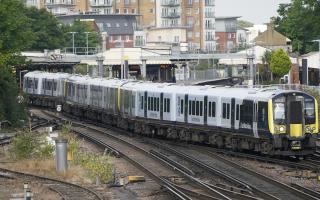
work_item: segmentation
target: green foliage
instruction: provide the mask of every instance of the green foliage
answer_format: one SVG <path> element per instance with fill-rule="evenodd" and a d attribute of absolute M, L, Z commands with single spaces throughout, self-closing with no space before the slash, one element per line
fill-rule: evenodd
<path fill-rule="evenodd" d="M 13 140 L 9 150 L 11 154 L 11 156 L 15 159 L 25 159 L 32 158 L 43 159 L 48 158 L 52 156 L 54 150 L 54 146 L 47 143 L 46 138 L 30 132 L 24 132 L 15 137 Z"/>
<path fill-rule="evenodd" d="M 282 49 L 279 49 L 275 51 L 271 54 L 270 68 L 273 74 L 274 74 L 278 77 L 281 77 L 288 73 L 291 67 L 291 62 L 289 57 L 286 52 Z"/>
<path fill-rule="evenodd" d="M 55 17 L 50 13 L 43 9 L 40 10 L 34 7 L 30 7 L 32 8 L 26 8 L 25 11 L 26 15 L 31 21 L 30 27 L 33 33 L 34 41 L 32 45 L 28 50 L 35 50 L 42 51 L 45 49 L 54 49 L 63 48 L 65 44 L 64 31 L 57 18 Z"/>
<path fill-rule="evenodd" d="M 101 39 L 98 33 L 94 32 L 94 30 L 90 25 L 85 22 L 81 22 L 80 20 L 75 20 L 72 25 L 64 27 L 65 36 L 66 40 L 66 45 L 64 46 L 71 47 L 73 46 L 72 41 L 72 34 L 68 32 L 76 32 L 76 33 L 74 37 L 74 41 L 75 47 L 81 47 L 86 48 L 87 44 L 87 37 L 85 32 L 90 32 L 90 34 L 88 34 L 88 47 L 96 47 L 100 45 Z"/>
<path fill-rule="evenodd" d="M 25 14 L 25 8 L 20 0 L 0 0 L 0 17 L 1 21 L 0 26 L 0 55 L 10 53 L 8 54 L 19 52 L 28 48 L 33 43 L 34 37 L 31 30 L 30 25 L 31 21 Z"/>
<path fill-rule="evenodd" d="M 214 61 L 215 60 L 199 60 L 199 64 L 196 66 L 196 70 L 206 70 L 213 67 Z"/>
<path fill-rule="evenodd" d="M 238 25 L 243 28 L 253 27 L 254 24 L 248 21 L 242 20 L 238 20 Z"/>
<path fill-rule="evenodd" d="M 276 26 L 276 30 L 290 38 L 292 41 L 293 51 L 298 51 L 302 54 L 312 51 L 318 50 L 316 43 L 311 41 L 315 39 L 319 39 L 320 35 L 320 14 L 320 2 L 317 0 L 292 0 L 291 3 L 285 4 L 280 4 L 278 11 L 278 16 L 273 19 L 274 23 Z"/>
<path fill-rule="evenodd" d="M 88 173 L 91 179 L 94 180 L 98 177 L 99 177 L 102 183 L 106 183 L 112 180 L 112 175 L 113 165 L 109 162 L 110 158 L 109 156 L 100 154 L 88 153 L 83 153 L 79 152 L 75 157 L 74 164 L 79 165 L 88 170 Z"/>
<path fill-rule="evenodd" d="M 26 113 L 24 107 L 26 106 L 23 104 L 19 104 L 17 100 L 17 97 L 19 93 L 19 91 L 15 77 L 12 72 L 12 68 L 10 67 L 5 67 L 0 65 L 0 120 L 7 120 L 11 122 L 14 126 L 18 126 L 20 122 L 21 119 L 26 119 Z"/>

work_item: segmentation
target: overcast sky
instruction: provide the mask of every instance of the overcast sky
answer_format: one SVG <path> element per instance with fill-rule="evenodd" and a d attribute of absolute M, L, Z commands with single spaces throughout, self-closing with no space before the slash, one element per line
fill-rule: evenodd
<path fill-rule="evenodd" d="M 279 3 L 287 3 L 291 1 L 292 0 L 216 0 L 216 15 L 217 17 L 222 16 L 241 16 L 243 17 L 239 19 L 247 20 L 252 22 L 256 24 L 261 24 L 269 22 L 270 17 L 278 15 L 277 14 L 276 10 L 277 11 Z"/>

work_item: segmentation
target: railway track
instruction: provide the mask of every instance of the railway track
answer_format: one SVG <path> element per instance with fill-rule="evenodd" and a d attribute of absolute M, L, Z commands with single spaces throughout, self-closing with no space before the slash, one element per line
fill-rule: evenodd
<path fill-rule="evenodd" d="M 206 165 L 218 168 L 225 173 L 223 174 L 216 171 L 215 173 L 226 178 L 226 174 L 229 174 L 229 180 L 233 177 L 233 182 L 243 186 L 250 190 L 252 190 L 254 194 L 263 199 L 288 199 L 293 200 L 308 199 L 318 199 L 316 197 L 290 186 L 271 179 L 261 174 L 257 173 L 242 166 L 226 159 L 214 152 L 206 151 L 196 151 L 192 149 L 187 149 L 179 146 L 175 146 L 170 151 L 174 152 L 185 159 L 190 160 L 192 156 L 192 163 L 198 163 L 198 165 Z M 106 140 L 101 138 L 107 136 L 113 138 L 117 142 L 125 140 L 125 136 L 117 134 L 117 137 L 109 132 L 116 129 L 117 132 L 127 133 L 124 131 L 113 127 L 109 129 L 105 129 L 100 127 L 96 127 L 92 125 L 85 126 L 82 124 L 73 122 L 73 125 L 84 127 L 86 129 L 90 129 L 96 132 L 100 132 L 100 136 L 95 133 L 90 132 L 91 137 L 94 133 L 94 136 L 99 141 Z M 125 142 L 130 146 L 141 151 L 143 150 L 142 143 L 136 144 L 134 140 L 130 139 Z M 231 199 L 228 196 L 214 189 L 215 193 L 213 199 L 219 198 L 222 199 Z M 176 169 L 178 169 L 181 174 L 189 175 L 189 180 L 191 176 L 181 169 L 167 160 L 167 165 L 172 166 Z M 144 166 L 144 170 L 155 179 L 158 179 L 152 171 L 145 169 L 148 167 Z M 151 153 L 151 149 L 144 149 L 146 155 Z M 211 188 L 208 184 L 202 183 L 202 184 L 206 185 L 204 191 L 208 191 L 207 188 Z M 80 131 L 77 132 L 83 134 L 88 131 L 84 130 Z M 136 165 L 137 160 L 132 160 L 128 159 Z M 162 179 L 161 185 L 167 186 L 168 182 L 166 185 Z M 176 188 L 178 187 L 172 187 L 177 191 L 182 192 Z M 124 153 L 119 153 L 123 156 L 128 156 Z M 211 196 L 204 193 L 203 196 Z M 247 199 L 256 197 L 249 196 Z M 156 165 L 150 168 L 157 168 Z M 237 199 L 246 199 L 241 197 Z M 167 146 L 165 150 L 169 150 Z M 141 161 L 139 164 L 141 169 Z M 110 146 L 114 147 L 114 144 Z M 122 149 L 118 147 L 117 149 Z M 101 136 L 102 132 L 103 136 Z M 161 158 L 165 160 L 167 159 Z"/>
<path fill-rule="evenodd" d="M 41 176 L 10 170 L 2 168 L 0 168 L 0 172 L 2 175 L 2 177 L 6 177 L 12 179 L 20 179 L 24 182 L 35 183 L 39 183 L 42 185 L 46 186 L 50 189 L 56 192 L 60 195 L 62 199 L 66 200 L 79 199 L 98 200 L 102 200 L 102 199 L 97 193 L 90 189 L 83 187 L 82 186 L 59 180 Z"/>
<path fill-rule="evenodd" d="M 291 159 L 293 160 L 287 160 L 275 158 L 268 157 L 261 155 L 256 155 L 247 153 L 243 153 L 239 152 L 231 151 L 223 149 L 219 149 L 212 147 L 204 147 L 204 149 L 207 149 L 216 153 L 234 157 L 244 158 L 269 163 L 279 164 L 280 165 L 290 167 L 290 168 L 301 169 L 316 171 L 318 171 L 318 166 L 316 163 L 308 162 L 301 161 L 296 159 L 297 160 Z"/>
<path fill-rule="evenodd" d="M 176 195 L 178 194 L 186 199 L 240 199 L 242 198 L 231 198 L 225 194 L 233 192 L 230 191 L 224 191 L 217 187 L 211 186 L 192 176 L 192 173 L 187 172 L 180 166 L 178 167 L 164 158 L 166 156 L 155 152 L 150 147 L 150 146 L 125 137 L 121 137 L 112 130 L 94 126 L 81 124 L 73 121 L 73 131 L 105 148 L 114 154 L 114 155 L 124 157 L 148 175 L 159 184 L 166 188 L 175 196 L 181 198 Z M 178 185 L 171 181 L 172 178 L 183 178 L 185 183 L 182 185 Z M 248 195 L 247 197 L 242 199 L 251 199 Z M 177 194 L 171 192 L 175 190 Z"/>

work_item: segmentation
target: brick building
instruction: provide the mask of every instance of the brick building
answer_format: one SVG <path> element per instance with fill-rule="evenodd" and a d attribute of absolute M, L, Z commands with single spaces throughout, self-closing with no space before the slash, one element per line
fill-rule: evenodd
<path fill-rule="evenodd" d="M 91 12 L 97 14 L 136 14 L 138 24 L 138 28 L 146 30 L 146 28 L 159 28 L 184 27 L 188 28 L 186 33 L 187 41 L 190 51 L 196 51 L 200 50 L 204 52 L 213 52 L 215 49 L 215 17 L 214 13 L 215 4 L 215 0 L 31 0 L 26 0 L 26 4 L 29 6 L 33 6 L 37 5 L 38 8 L 44 8 L 56 15 L 67 15 L 82 12 Z"/>

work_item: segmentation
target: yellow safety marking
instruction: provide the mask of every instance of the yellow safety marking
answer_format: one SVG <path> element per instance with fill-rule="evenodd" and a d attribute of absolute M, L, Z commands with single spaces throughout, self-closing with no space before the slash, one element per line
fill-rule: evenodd
<path fill-rule="evenodd" d="M 118 110 L 120 113 L 120 104 L 121 92 L 120 85 L 118 88 Z"/>
<path fill-rule="evenodd" d="M 64 97 L 68 96 L 67 95 L 66 88 L 66 81 L 67 83 L 66 79 L 63 84 L 64 84 Z"/>
<path fill-rule="evenodd" d="M 271 98 L 268 102 L 268 120 L 269 130 L 271 134 L 274 134 L 274 128 L 273 113 L 273 105 L 272 100 Z"/>
<path fill-rule="evenodd" d="M 302 124 L 290 124 L 290 136 L 293 137 L 302 137 Z"/>
<path fill-rule="evenodd" d="M 129 56 L 125 55 L 124 57 L 123 55 L 123 60 L 128 61 L 129 60 Z"/>
<path fill-rule="evenodd" d="M 318 133 L 319 131 L 318 132 L 319 128 L 318 115 L 318 103 L 316 99 L 315 100 L 315 114 L 316 118 L 315 123 L 315 129 L 314 133 Z"/>
<path fill-rule="evenodd" d="M 145 177 L 143 176 L 128 176 L 128 181 L 129 183 L 138 182 L 144 182 L 145 181 Z"/>

